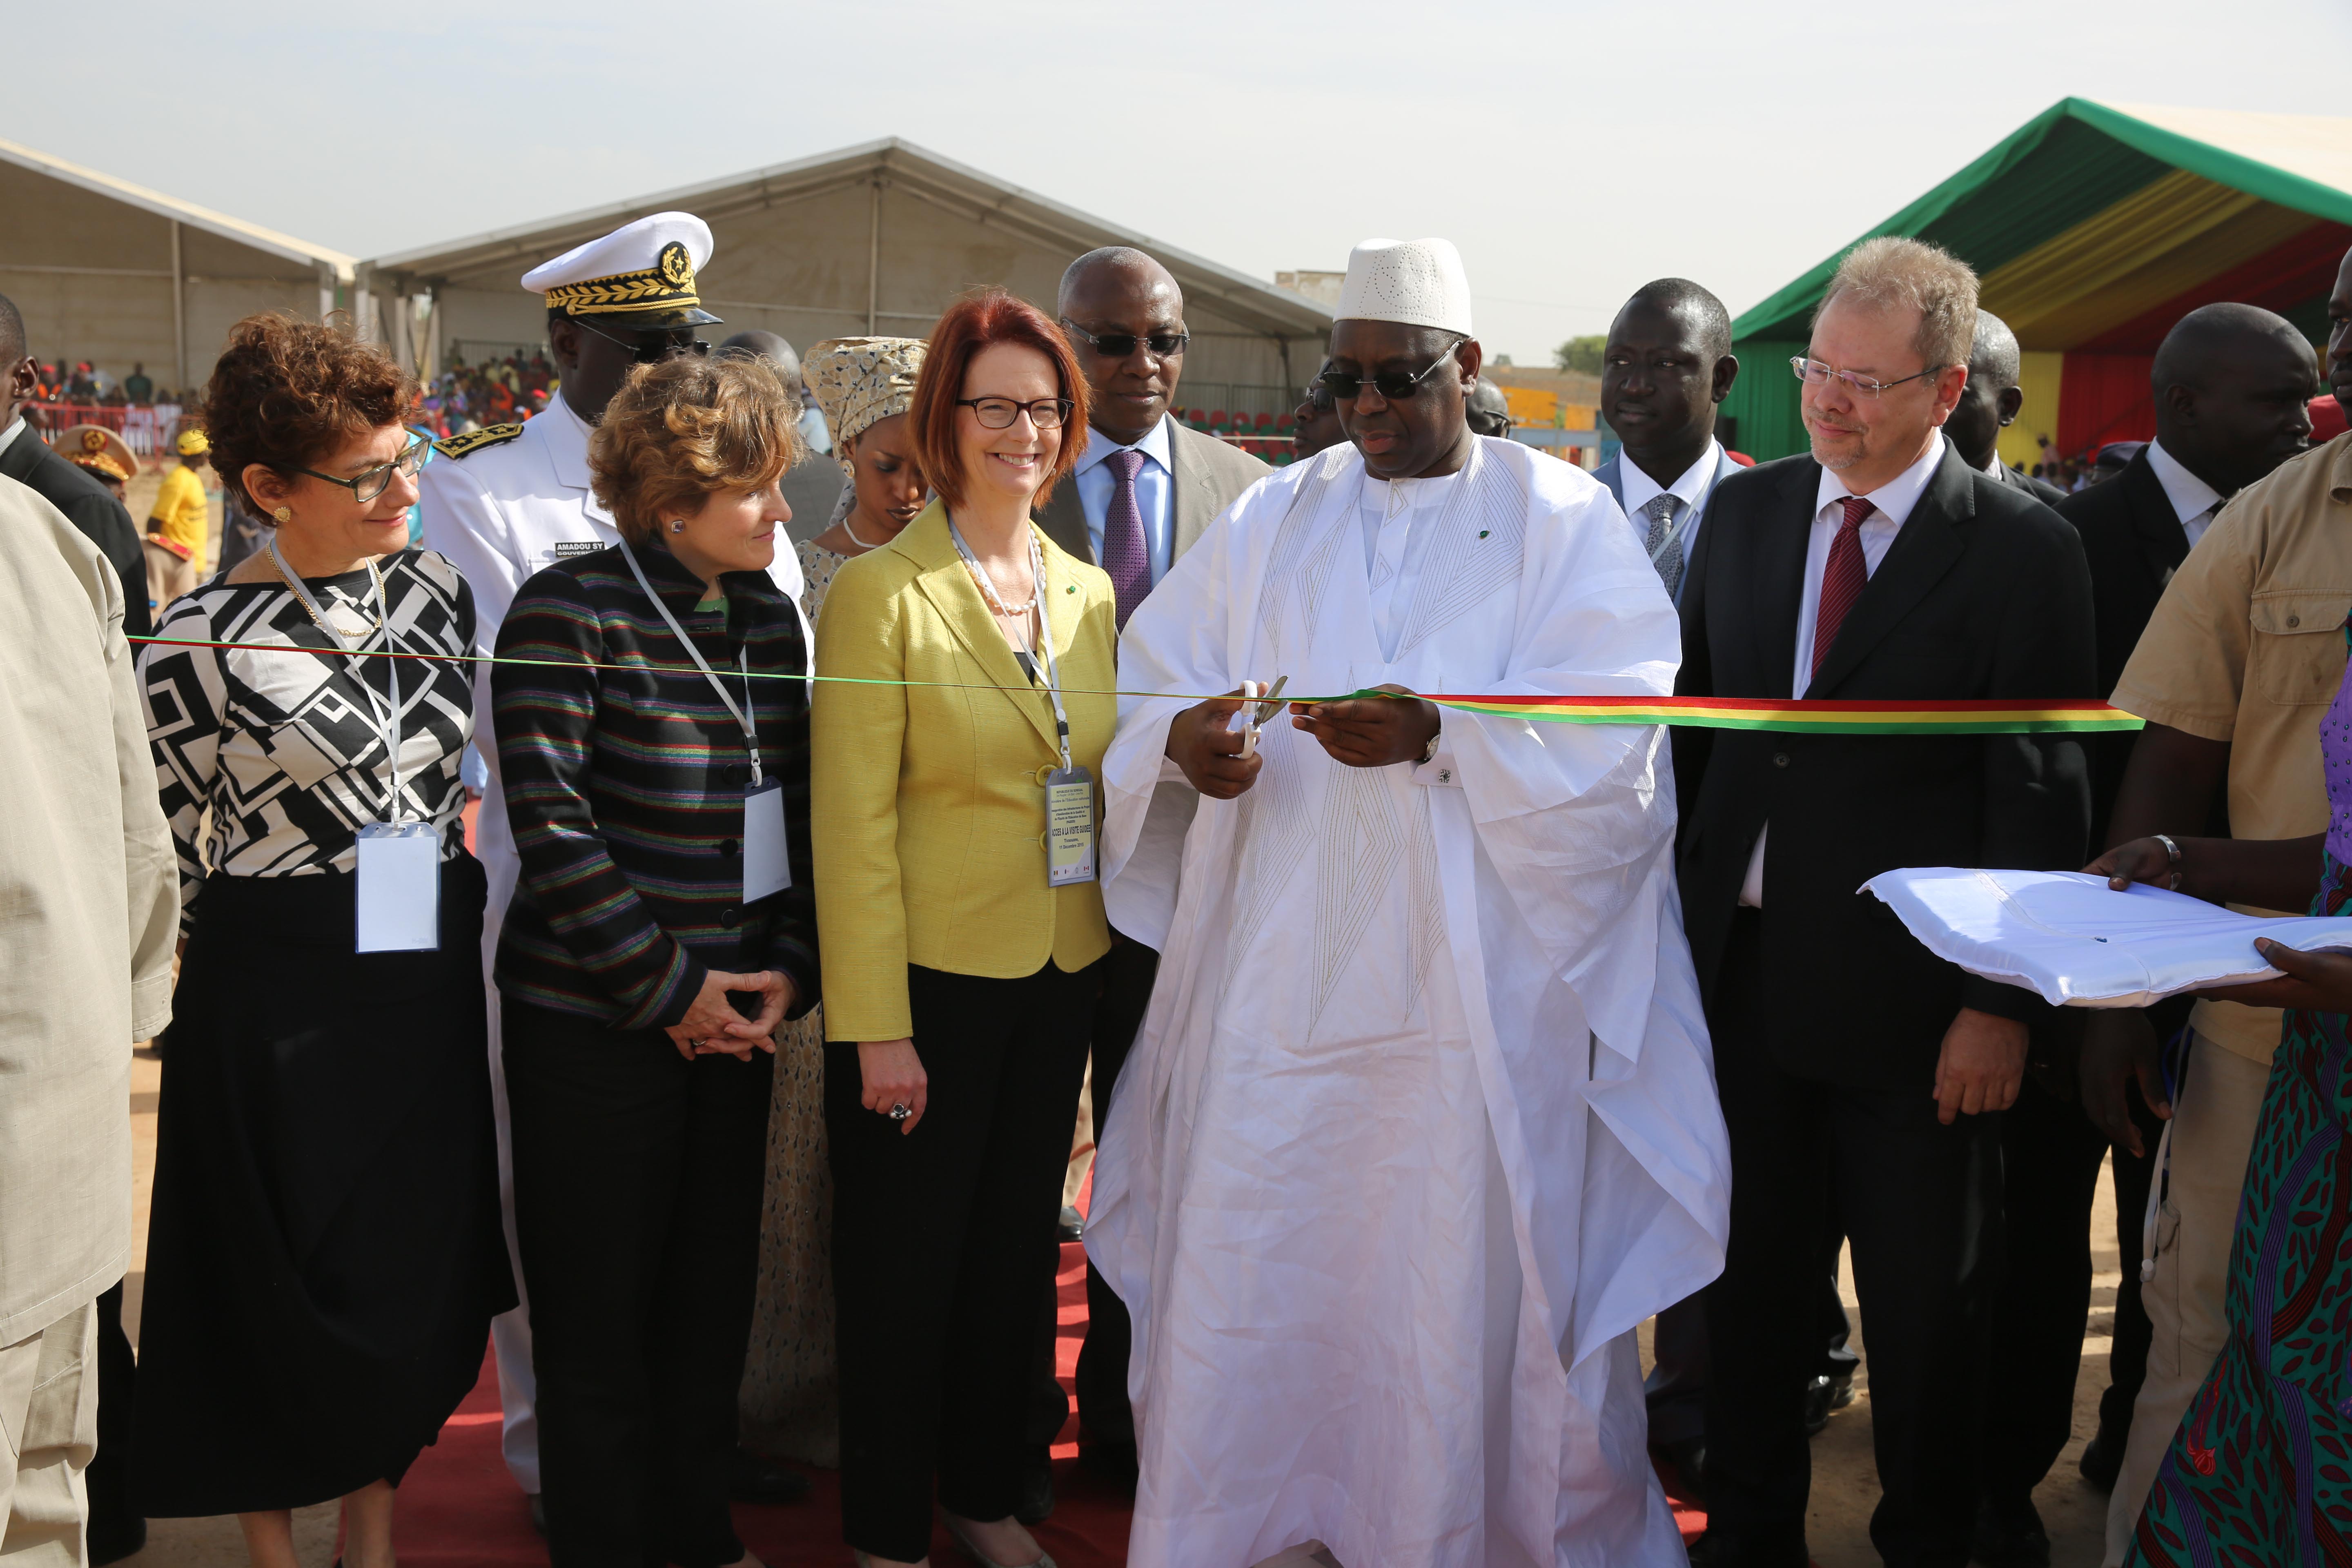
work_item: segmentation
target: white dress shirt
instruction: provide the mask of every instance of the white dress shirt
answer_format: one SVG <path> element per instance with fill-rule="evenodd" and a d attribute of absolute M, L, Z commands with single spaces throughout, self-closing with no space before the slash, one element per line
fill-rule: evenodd
<path fill-rule="evenodd" d="M 1409 579 L 1417 581 L 1438 530 L 1436 525 L 1465 469 L 1450 475 L 1385 481 L 1367 476 L 1359 509 L 1362 529 L 1372 620 L 1384 658 L 1393 661 L 1402 627 L 1402 615 L 1410 608 L 1410 599 L 1400 602 L 1399 587 Z"/>
<path fill-rule="evenodd" d="M 1816 510 L 1810 526 L 1790 691 L 1801 698 L 1808 694 L 1812 679 L 1814 634 L 1825 572 L 1832 544 L 1843 521 L 1843 502 L 1854 493 L 1838 473 L 1823 468 L 1818 488 Z M 1867 576 L 1874 576 L 1950 446 L 1939 433 L 1927 452 L 1893 479 L 1867 494 L 1875 508 L 1857 528 Z M 1742 905 L 1760 909 L 1768 824 L 1759 833 L 1747 868 L 1738 901 Z"/>
<path fill-rule="evenodd" d="M 1690 519 L 1681 536 L 1682 555 L 1686 565 L 1693 557 L 1704 519 L 1704 509 L 1724 454 L 1719 443 L 1712 437 L 1701 458 L 1671 484 L 1663 489 L 1627 455 L 1620 453 L 1619 472 L 1624 514 L 1646 542 L 1649 522 L 1643 510 L 1660 494 L 1672 494 L 1681 503 L 1671 521 L 1679 523 L 1686 516 Z"/>
<path fill-rule="evenodd" d="M 2150 440 L 2146 450 L 2149 465 L 2173 507 L 2192 550 L 2210 526 L 2227 499 L 2184 467 L 2164 448 L 2159 441 Z"/>
<path fill-rule="evenodd" d="M 1150 581 L 1155 586 L 1169 570 L 1174 557 L 1170 419 L 1165 416 L 1143 438 L 1129 447 L 1120 447 L 1089 427 L 1083 433 L 1087 444 L 1073 474 L 1096 564 L 1102 563 L 1107 512 L 1116 488 L 1116 475 L 1103 465 L 1108 455 L 1124 450 L 1140 451 L 1148 459 L 1137 472 L 1134 485 L 1150 564 Z"/>
<path fill-rule="evenodd" d="M 26 421 L 18 415 L 5 430 L 0 430 L 0 454 L 5 454 L 26 427 Z"/>

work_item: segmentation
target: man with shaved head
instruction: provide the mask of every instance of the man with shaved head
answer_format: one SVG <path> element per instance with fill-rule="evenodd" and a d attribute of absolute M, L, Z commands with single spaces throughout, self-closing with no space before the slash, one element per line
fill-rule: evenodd
<path fill-rule="evenodd" d="M 1979 309 L 1967 383 L 1945 428 L 1947 436 L 1969 465 L 2051 505 L 2065 497 L 2058 488 L 2024 474 L 2000 460 L 1997 447 L 2000 432 L 2014 422 L 2023 405 L 2024 394 L 2019 384 L 2022 356 L 2012 331 L 1997 315 Z"/>
<path fill-rule="evenodd" d="M 1234 446 L 1181 425 L 1171 413 L 1189 343 L 1181 289 L 1167 268 L 1139 249 L 1114 245 L 1082 254 L 1065 270 L 1056 297 L 1056 314 L 1090 387 L 1089 422 L 1071 483 L 1057 486 L 1037 522 L 1063 549 L 1110 574 L 1121 628 L 1174 563 L 1244 490 L 1273 469 Z M 1081 1458 L 1116 1481 L 1132 1482 L 1136 1460 L 1126 1389 L 1129 1324 L 1118 1297 L 1089 1266 L 1089 1325 L 1076 1371 Z M 1115 930 L 1092 1037 L 1091 1112 L 1097 1136 L 1107 1124 L 1117 1079 L 1150 999 L 1160 955 Z M 1032 1428 L 1038 1444 L 1024 1517 L 1050 1505 L 1045 1447 L 1059 1426 L 1057 1384 Z M 1050 1295 L 1038 1386 L 1054 1384 Z"/>
<path fill-rule="evenodd" d="M 2163 341 L 2151 368 L 2157 435 L 2118 478 L 2072 496 L 2058 510 L 2079 529 L 2094 575 L 2101 679 L 2116 705 L 2148 721 L 2141 733 L 2093 752 L 2104 846 L 2148 836 L 2294 838 L 2328 827 L 2317 719 L 2345 670 L 2344 624 L 2352 595 L 2352 448 L 2345 436 L 2310 450 L 2307 403 L 2318 385 L 2313 347 L 2286 319 L 2251 305 L 2221 302 L 2189 312 Z M 2168 1091 L 2158 1044 L 2179 1031 L 2178 1009 L 2098 1011 L 2086 1023 L 2080 1077 L 2084 1109 L 2116 1144 L 2117 1171 L 2153 1145 L 2147 1111 L 2171 1121 L 2164 1198 L 2140 1296 L 2153 1330 L 2143 1382 L 2126 1414 L 2111 1388 L 2093 1451 L 2121 1468 L 2109 1500 L 2106 1563 L 2121 1563 L 2166 1447 L 2229 1333 L 2223 1305 L 2241 1190 L 2283 1019 L 2279 1009 L 2199 1000 L 2189 1014 L 2186 1052 Z M 2330 299 L 2332 363 L 2352 357 L 2352 257 Z M 2137 1229 L 2136 1215 L 2118 1215 L 2127 1245 Z M 2131 1089 L 2148 1108 L 2135 1120 Z"/>

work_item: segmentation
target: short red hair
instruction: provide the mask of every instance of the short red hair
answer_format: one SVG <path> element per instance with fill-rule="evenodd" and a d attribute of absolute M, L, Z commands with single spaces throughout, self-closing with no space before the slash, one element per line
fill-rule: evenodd
<path fill-rule="evenodd" d="M 908 414 L 917 460 L 933 489 L 951 510 L 962 503 L 964 474 L 957 431 L 958 401 L 972 360 L 986 347 L 1010 342 L 1034 348 L 1054 363 L 1060 395 L 1074 405 L 1063 426 L 1055 457 L 1033 497 L 1033 509 L 1045 507 L 1055 485 L 1072 470 L 1081 451 L 1089 415 L 1088 386 L 1065 336 L 1041 311 L 998 287 L 971 290 L 950 304 L 933 328 Z"/>

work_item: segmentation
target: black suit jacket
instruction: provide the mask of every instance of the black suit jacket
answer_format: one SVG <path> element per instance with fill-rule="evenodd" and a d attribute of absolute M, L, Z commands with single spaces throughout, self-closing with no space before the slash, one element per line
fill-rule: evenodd
<path fill-rule="evenodd" d="M 124 633 L 134 637 L 150 635 L 152 627 L 144 554 L 140 535 L 126 509 L 95 479 L 57 453 L 28 425 L 0 456 L 0 474 L 23 483 L 47 499 L 100 549 L 121 577 L 125 598 Z"/>
<path fill-rule="evenodd" d="M 1683 730 L 1675 731 L 1681 896 L 1700 982 L 1711 1005 L 1751 848 L 1769 821 L 1762 921 L 1765 1047 L 1786 1071 L 1858 1087 L 1927 1090 L 1943 1035 L 1961 1005 L 2029 1021 L 2047 1010 L 2030 991 L 1969 976 L 1929 954 L 1862 884 L 1885 869 L 1937 866 L 2075 869 L 2084 860 L 2089 802 L 2083 746 L 2072 736 L 1845 736 Z M 2088 697 L 2095 683 L 2089 576 L 2074 532 L 2042 503 L 1969 467 L 1948 449 L 1802 696 L 1889 700 Z M 1686 591 L 1679 693 L 1789 698 L 1807 550 L 1821 468 L 1807 457 L 1752 468 L 1718 486 Z"/>
<path fill-rule="evenodd" d="M 2000 465 L 2001 481 L 2053 508 L 2067 496 L 2067 492 L 2053 485 L 2025 473 L 2004 462 Z"/>
<path fill-rule="evenodd" d="M 1170 448 L 1172 517 L 1171 563 L 1186 552 L 1212 522 L 1256 480 L 1273 471 L 1270 466 L 1227 442 L 1171 421 Z M 1096 562 L 1076 479 L 1072 477 L 1056 487 L 1046 506 L 1035 514 L 1038 524 L 1055 543 L 1076 559 L 1095 565 Z"/>
<path fill-rule="evenodd" d="M 2145 447 L 2117 477 L 2067 497 L 2056 510 L 2077 530 L 2090 570 L 2095 609 L 2098 691 L 2103 698 L 2112 693 L 2168 582 L 2191 548 L 2177 511 L 2150 465 Z M 2093 852 L 2103 849 L 2116 792 L 2137 735 L 2127 732 L 2093 737 L 2089 751 L 2093 763 Z"/>

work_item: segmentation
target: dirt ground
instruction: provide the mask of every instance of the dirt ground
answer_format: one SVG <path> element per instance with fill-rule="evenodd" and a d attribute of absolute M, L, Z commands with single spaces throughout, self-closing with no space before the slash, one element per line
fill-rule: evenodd
<path fill-rule="evenodd" d="M 2077 1385 L 2075 1435 L 2035 1497 L 2053 1542 L 2053 1568 L 2097 1568 L 2106 1498 L 2084 1485 L 2074 1462 L 2095 1428 L 2097 1397 L 2105 1386 L 2118 1270 L 2111 1184 L 2102 1183 L 2095 1223 L 2095 1285 L 2082 1375 Z M 1877 1497 L 1867 1388 L 1867 1327 L 1855 1306 L 1850 1265 L 1840 1271 L 1864 1357 L 1854 1404 L 1833 1418 L 1813 1444 L 1814 1479 L 1809 1533 L 1817 1568 L 1874 1568 L 1879 1561 L 1869 1542 L 1866 1525 Z M 134 1058 L 131 1102 L 135 1149 L 134 1269 L 126 1281 L 125 1326 L 136 1343 L 153 1152 L 161 1059 L 144 1047 Z M 247 1561 L 234 1518 L 152 1521 L 147 1549 L 124 1562 L 145 1568 L 240 1568 Z M 333 1560 L 337 1510 L 330 1504 L 303 1510 L 297 1516 L 296 1540 L 305 1568 L 324 1568 Z M 1648 1333 L 1642 1333 L 1646 1363 Z"/>

